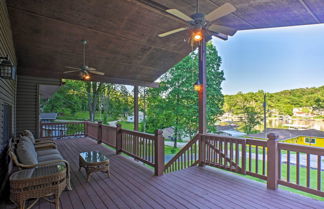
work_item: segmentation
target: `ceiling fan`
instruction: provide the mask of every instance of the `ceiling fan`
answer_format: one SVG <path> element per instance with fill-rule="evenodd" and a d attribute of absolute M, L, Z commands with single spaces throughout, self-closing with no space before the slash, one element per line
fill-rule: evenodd
<path fill-rule="evenodd" d="M 71 70 L 63 72 L 64 74 L 71 73 L 80 72 L 83 79 L 85 80 L 89 80 L 91 78 L 90 75 L 90 74 L 103 75 L 104 75 L 104 73 L 96 70 L 95 68 L 87 66 L 86 63 L 86 53 L 85 48 L 87 44 L 87 40 L 82 40 L 83 48 L 83 65 L 79 67 L 64 66 L 68 69 L 74 69 L 72 70 Z"/>
<path fill-rule="evenodd" d="M 203 34 L 206 33 L 209 35 L 212 35 L 224 40 L 228 40 L 228 36 L 232 36 L 236 33 L 236 29 L 231 28 L 223 25 L 214 24 L 214 21 L 222 17 L 232 13 L 236 11 L 236 9 L 231 3 L 226 3 L 206 15 L 199 12 L 199 0 L 197 2 L 196 13 L 189 16 L 182 12 L 176 9 L 167 9 L 166 12 L 186 22 L 187 26 L 175 29 L 164 33 L 158 34 L 159 37 L 164 37 L 183 31 L 188 30 L 191 34 L 191 39 L 194 39 L 195 41 L 199 41 L 203 38 Z"/>

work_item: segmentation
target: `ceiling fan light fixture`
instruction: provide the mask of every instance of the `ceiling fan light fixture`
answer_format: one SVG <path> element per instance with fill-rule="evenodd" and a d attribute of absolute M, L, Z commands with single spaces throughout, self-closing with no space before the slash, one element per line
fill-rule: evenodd
<path fill-rule="evenodd" d="M 83 75 L 83 79 L 86 80 L 90 80 L 90 78 L 91 78 L 89 74 L 86 73 Z"/>
<path fill-rule="evenodd" d="M 197 30 L 193 32 L 192 36 L 194 41 L 198 42 L 202 40 L 203 39 L 203 35 L 202 30 Z"/>

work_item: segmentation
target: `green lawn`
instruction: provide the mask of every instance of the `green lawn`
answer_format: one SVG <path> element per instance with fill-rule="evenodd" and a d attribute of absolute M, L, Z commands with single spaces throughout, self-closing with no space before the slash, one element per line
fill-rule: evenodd
<path fill-rule="evenodd" d="M 122 121 L 117 122 L 120 123 L 122 127 L 122 129 L 133 130 L 134 130 L 134 123 L 132 122 Z M 139 123 L 139 130 L 143 130 L 142 129 L 143 124 L 141 123 Z"/>
<path fill-rule="evenodd" d="M 280 188 L 292 192 L 297 193 L 316 199 L 324 201 L 324 197 L 321 197 L 304 192 L 295 189 L 280 185 Z M 315 189 L 317 188 L 317 170 L 311 168 L 310 173 L 310 188 Z M 306 173 L 307 169 L 303 167 L 300 167 L 300 173 L 299 184 L 306 187 Z M 295 184 L 296 182 L 296 166 L 294 165 L 290 165 L 290 182 Z M 282 164 L 281 169 L 281 179 L 286 181 L 287 179 L 287 164 Z M 241 176 L 261 182 L 266 183 L 266 181 L 247 175 L 241 175 Z M 256 172 L 256 160 L 252 158 L 251 164 L 252 164 L 251 168 L 252 172 Z M 262 175 L 262 160 L 258 160 L 258 173 Z M 249 164 L 247 160 L 246 168 L 247 172 L 249 169 Z M 321 185 L 322 190 L 324 190 L 324 183 L 322 180 Z M 265 172 L 267 169 L 267 164 L 265 164 Z M 322 171 L 321 173 L 323 179 L 324 172 Z"/>
<path fill-rule="evenodd" d="M 78 120 L 82 121 L 89 120 L 89 112 L 85 111 L 86 112 L 77 112 L 74 114 L 68 113 L 64 113 L 64 114 L 57 117 L 57 119 L 64 120 Z M 96 120 L 102 120 L 102 114 L 101 116 L 99 112 L 96 112 L 95 116 Z M 113 120 L 112 118 L 108 118 L 108 121 L 112 121 Z"/>
<path fill-rule="evenodd" d="M 175 154 L 179 152 L 180 150 L 180 148 L 175 148 L 171 146 L 165 146 L 165 150 L 164 148 L 165 152 L 165 155 L 171 154 Z"/>

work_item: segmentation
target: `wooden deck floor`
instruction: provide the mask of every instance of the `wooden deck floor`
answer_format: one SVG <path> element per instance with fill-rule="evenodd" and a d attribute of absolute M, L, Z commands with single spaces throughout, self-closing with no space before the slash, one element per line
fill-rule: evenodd
<path fill-rule="evenodd" d="M 65 191 L 61 197 L 61 208 L 65 209 L 126 208 L 324 208 L 324 202 L 308 198 L 282 190 L 275 191 L 267 190 L 265 184 L 259 183 L 227 172 L 206 167 L 195 167 L 157 177 L 152 176 L 153 172 L 141 164 L 122 156 L 115 156 L 114 152 L 102 146 L 87 138 L 80 138 L 78 139 L 65 139 L 57 142 L 61 153 L 70 163 L 72 168 L 72 183 L 73 191 Z M 111 176 L 109 179 L 104 173 L 95 173 L 87 184 L 84 170 L 78 171 L 78 153 L 91 150 L 100 150 L 110 157 L 111 161 Z M 43 200 L 32 208 L 42 209 L 53 208 L 55 206 Z M 11 208 L 14 205 L 2 205 L 2 207 Z"/>

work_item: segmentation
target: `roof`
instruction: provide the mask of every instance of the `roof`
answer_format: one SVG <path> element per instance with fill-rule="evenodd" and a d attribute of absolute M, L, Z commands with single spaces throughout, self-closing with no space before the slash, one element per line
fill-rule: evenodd
<path fill-rule="evenodd" d="M 40 113 L 40 119 L 43 120 L 55 120 L 57 117 L 57 113 Z"/>
<path fill-rule="evenodd" d="M 7 2 L 18 60 L 18 74 L 23 75 L 56 78 L 63 77 L 64 66 L 80 66 L 82 62 L 82 48 L 80 40 L 84 39 L 88 40 L 87 57 L 87 64 L 101 71 L 105 72 L 105 76 L 93 76 L 93 80 L 129 84 L 134 84 L 150 86 L 154 81 L 188 54 L 193 49 L 184 40 L 187 36 L 185 31 L 160 39 L 157 34 L 183 26 L 183 22 L 164 12 L 169 8 L 176 8 L 189 15 L 195 11 L 196 1 L 180 0 L 110 0 L 108 4 L 106 0 L 83 1 L 75 0 L 63 1 L 46 1 L 12 0 Z M 292 1 L 264 0 L 260 1 L 252 0 L 200 0 L 200 11 L 206 14 L 228 1 L 237 8 L 237 12 L 221 18 L 215 22 L 241 30 L 324 23 L 324 1 L 314 0 L 296 0 Z M 76 74 L 64 74 L 64 78 L 79 79 L 80 75 Z"/>
<path fill-rule="evenodd" d="M 322 131 L 317 130 L 313 129 L 303 130 L 298 130 L 282 129 L 268 128 L 266 132 L 267 133 L 274 133 L 279 136 L 280 141 L 281 140 L 293 138 L 300 136 L 321 137 L 323 137 L 324 139 L 324 132 Z M 265 138 L 265 133 L 263 132 L 261 133 L 248 135 L 248 137 L 259 138 Z"/>

